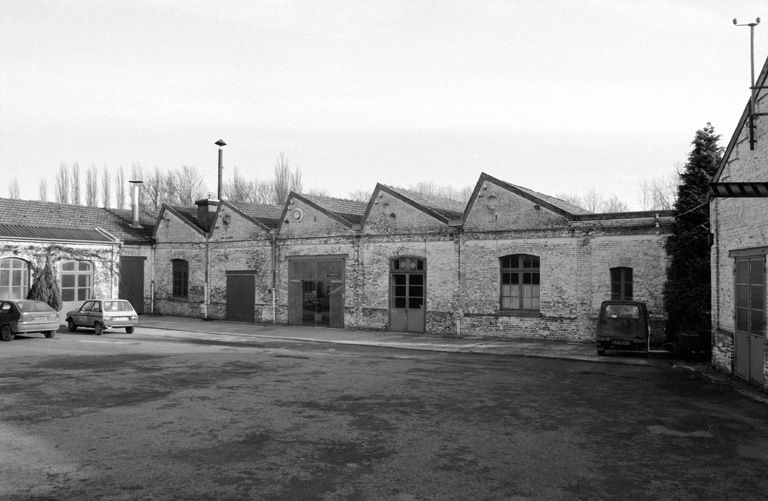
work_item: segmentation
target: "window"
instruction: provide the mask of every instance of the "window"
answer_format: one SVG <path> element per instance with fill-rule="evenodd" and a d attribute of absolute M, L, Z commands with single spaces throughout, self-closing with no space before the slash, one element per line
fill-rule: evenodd
<path fill-rule="evenodd" d="M 502 310 L 540 310 L 540 261 L 538 256 L 523 254 L 503 256 L 500 260 L 501 274 L 501 285 L 500 306 Z"/>
<path fill-rule="evenodd" d="M 633 269 L 628 267 L 617 267 L 610 269 L 611 289 L 611 300 L 633 300 Z"/>
<path fill-rule="evenodd" d="M 735 282 L 736 290 L 735 306 L 736 322 L 736 330 L 743 332 L 760 335 L 764 334 L 765 316 L 765 258 L 761 256 L 744 258 L 735 260 L 736 270 Z"/>
<path fill-rule="evenodd" d="M 188 277 L 189 273 L 188 268 L 188 262 L 180 259 L 174 259 L 172 262 L 172 295 L 176 297 L 188 297 Z"/>
<path fill-rule="evenodd" d="M 62 263 L 61 280 L 61 287 L 62 301 L 82 301 L 92 297 L 92 266 L 90 262 L 76 261 L 70 261 Z"/>
<path fill-rule="evenodd" d="M 29 269 L 27 261 L 15 258 L 0 259 L 0 298 L 9 299 L 22 299 L 26 298 L 29 288 Z"/>

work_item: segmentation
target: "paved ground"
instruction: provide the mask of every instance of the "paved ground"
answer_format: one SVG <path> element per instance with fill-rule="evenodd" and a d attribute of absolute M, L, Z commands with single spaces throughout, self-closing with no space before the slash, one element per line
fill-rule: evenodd
<path fill-rule="evenodd" d="M 530 345 L 493 340 L 463 340 L 317 329 L 291 329 L 165 318 L 163 328 L 142 326 L 133 334 L 60 333 L 56 338 L 28 337 L 0 344 L 0 365 L 4 370 L 0 403 L 0 499 L 761 499 L 768 488 L 768 419 L 765 405 L 700 377 L 700 373 L 681 367 L 668 360 L 594 356 L 591 360 L 515 356 L 514 350 L 530 349 Z M 387 347 L 359 344 L 370 336 L 393 345 Z M 463 344 L 495 354 L 454 352 Z M 587 347 L 566 347 L 565 354 Z M 415 338 L 417 349 L 406 349 Z"/>

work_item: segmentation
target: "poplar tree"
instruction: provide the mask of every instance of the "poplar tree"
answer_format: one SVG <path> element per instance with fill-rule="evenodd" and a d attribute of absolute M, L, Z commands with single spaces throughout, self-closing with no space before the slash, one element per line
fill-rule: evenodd
<path fill-rule="evenodd" d="M 713 126 L 708 122 L 706 127 L 696 132 L 687 162 L 681 175 L 674 207 L 676 212 L 671 234 L 667 239 L 665 247 L 669 260 L 664 291 L 664 302 L 667 315 L 667 339 L 673 342 L 681 332 L 696 334 L 710 330 L 711 295 L 710 263 L 708 187 L 721 160 L 722 148 L 717 144 L 720 136 L 715 134 Z"/>

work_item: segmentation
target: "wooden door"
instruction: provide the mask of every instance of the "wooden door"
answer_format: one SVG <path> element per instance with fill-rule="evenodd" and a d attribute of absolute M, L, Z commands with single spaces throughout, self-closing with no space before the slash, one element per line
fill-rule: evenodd
<path fill-rule="evenodd" d="M 426 273 L 424 260 L 416 258 L 401 257 L 393 260 L 391 265 L 390 282 L 390 329 L 394 331 L 419 332 L 424 332 L 426 317 Z"/>
<path fill-rule="evenodd" d="M 760 256 L 739 258 L 735 261 L 736 268 L 735 287 L 736 296 L 735 301 L 734 371 L 736 375 L 752 382 L 762 385 L 764 378 L 765 313 L 765 256 Z"/>
<path fill-rule="evenodd" d="M 144 314 L 144 257 L 125 256 L 120 258 L 120 268 L 119 297 L 128 300 L 138 314 Z"/>
<path fill-rule="evenodd" d="M 255 276 L 251 274 L 230 274 L 228 273 L 226 277 L 227 281 L 226 309 L 225 318 L 232 321 L 251 322 L 255 321 Z"/>

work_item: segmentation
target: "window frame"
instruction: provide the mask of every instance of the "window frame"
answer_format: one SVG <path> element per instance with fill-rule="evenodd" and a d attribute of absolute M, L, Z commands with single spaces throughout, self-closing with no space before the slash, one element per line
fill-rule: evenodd
<path fill-rule="evenodd" d="M 498 306 L 500 312 L 520 314 L 538 314 L 541 310 L 541 260 L 540 256 L 530 254 L 520 253 L 507 255 L 499 257 L 499 293 Z"/>
<path fill-rule="evenodd" d="M 177 298 L 189 298 L 189 261 L 182 259 L 172 259 L 172 279 L 171 296 Z"/>
<path fill-rule="evenodd" d="M 29 293 L 30 287 L 30 265 L 28 261 L 15 257 L 6 257 L 0 259 L 0 280 L 2 277 L 3 273 L 7 273 L 7 283 L 0 282 L 0 295 L 6 291 L 9 296 L 2 299 L 25 299 Z M 17 298 L 15 292 L 16 288 L 21 295 Z M 18 284 L 14 285 L 16 275 L 18 278 Z M 8 264 L 7 269 L 2 265 Z"/>
<path fill-rule="evenodd" d="M 621 300 L 630 301 L 634 300 L 634 272 L 632 267 L 621 266 L 610 268 L 610 300 Z M 618 292 L 616 289 L 618 286 Z"/>
<path fill-rule="evenodd" d="M 61 284 L 60 288 L 62 301 L 71 302 L 84 301 L 93 298 L 94 268 L 93 263 L 88 261 L 74 260 L 61 262 L 60 274 Z M 65 285 L 65 277 L 73 276 L 73 285 Z M 86 285 L 81 284 L 81 278 L 85 279 Z M 72 269 L 66 269 L 71 265 Z"/>

